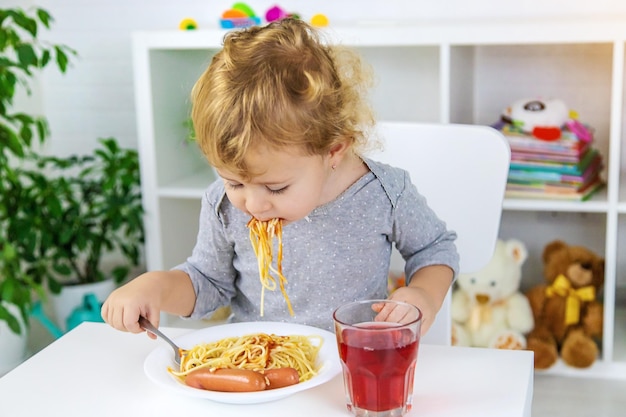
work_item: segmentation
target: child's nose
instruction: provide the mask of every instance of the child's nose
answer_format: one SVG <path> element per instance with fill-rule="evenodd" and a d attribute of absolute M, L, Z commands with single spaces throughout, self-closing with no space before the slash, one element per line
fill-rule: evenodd
<path fill-rule="evenodd" d="M 271 208 L 271 204 L 268 199 L 259 192 L 250 192 L 246 197 L 246 201 L 245 203 L 247 211 L 257 217 L 267 211 Z"/>

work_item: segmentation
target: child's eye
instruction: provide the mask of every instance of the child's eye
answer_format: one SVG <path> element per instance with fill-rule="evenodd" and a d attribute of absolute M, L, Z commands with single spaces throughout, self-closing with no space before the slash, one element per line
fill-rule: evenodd
<path fill-rule="evenodd" d="M 232 189 L 238 189 L 244 186 L 242 184 L 234 183 L 227 183 L 228 187 Z"/>
<path fill-rule="evenodd" d="M 267 188 L 271 194 L 280 194 L 287 190 L 288 186 L 287 186 L 280 189 L 275 190 Z"/>

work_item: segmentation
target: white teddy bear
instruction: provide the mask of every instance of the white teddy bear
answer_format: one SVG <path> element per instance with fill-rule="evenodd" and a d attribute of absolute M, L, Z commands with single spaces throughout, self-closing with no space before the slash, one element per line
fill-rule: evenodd
<path fill-rule="evenodd" d="M 534 320 L 528 299 L 519 290 L 522 272 L 522 265 L 527 257 L 527 250 L 523 243 L 515 239 L 505 241 L 498 240 L 494 254 L 488 265 L 476 273 L 459 275 L 452 297 L 452 344 L 460 346 L 488 347 L 506 349 L 526 349 L 526 339 L 524 335 L 534 328 Z"/>

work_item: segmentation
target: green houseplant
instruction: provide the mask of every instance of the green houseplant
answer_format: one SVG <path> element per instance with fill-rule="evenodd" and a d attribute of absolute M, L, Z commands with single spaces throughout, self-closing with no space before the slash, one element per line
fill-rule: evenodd
<path fill-rule="evenodd" d="M 99 140 L 99 146 L 90 155 L 65 157 L 39 156 L 35 160 L 38 170 L 25 171 L 44 204 L 34 210 L 41 220 L 31 216 L 32 226 L 39 227 L 43 244 L 48 249 L 49 267 L 45 273 L 45 279 L 52 293 L 58 293 L 63 285 L 95 283 L 111 277 L 118 285 L 127 278 L 132 267 L 139 266 L 141 259 L 141 251 L 144 239 L 143 218 L 144 214 L 141 197 L 139 160 L 137 150 L 122 148 L 113 137 Z M 107 255 L 114 255 L 116 265 L 106 272 L 103 261 Z"/>
<path fill-rule="evenodd" d="M 36 137 L 42 143 L 47 135 L 47 124 L 45 118 L 12 111 L 13 96 L 20 85 L 27 88 L 36 70 L 54 62 L 63 73 L 67 68 L 68 56 L 75 53 L 67 47 L 54 45 L 44 47 L 37 39 L 39 25 L 49 26 L 50 14 L 37 8 L 32 16 L 19 9 L 0 10 L 0 45 L 4 45 L 0 55 L 0 210 L 0 300 L 18 308 L 20 317 L 0 303 L 0 324 L 4 321 L 13 332 L 20 333 L 37 298 L 46 298 L 46 288 L 56 295 L 69 285 L 107 281 L 109 277 L 117 284 L 127 278 L 131 268 L 140 264 L 144 236 L 138 152 L 132 149 L 122 148 L 114 138 L 101 139 L 92 154 L 64 157 L 44 155 L 37 152 Z"/>
<path fill-rule="evenodd" d="M 34 229 L 24 234 L 14 227 L 26 209 L 37 203 L 36 196 L 29 192 L 18 169 L 24 163 L 23 159 L 30 153 L 35 145 L 44 141 L 48 133 L 46 118 L 13 109 L 16 93 L 23 91 L 30 96 L 30 84 L 39 71 L 49 66 L 55 67 L 62 73 L 66 72 L 70 56 L 76 53 L 67 46 L 47 43 L 39 39 L 41 29 L 50 27 L 53 18 L 46 10 L 38 8 L 28 12 L 18 8 L 0 9 L 0 323 L 6 323 L 12 331 L 19 334 L 22 330 L 20 323 L 28 323 L 28 316 L 33 300 L 33 291 L 42 294 L 41 282 L 33 271 L 42 267 L 46 257 L 34 258 L 43 253 L 39 231 Z M 18 308 L 19 314 L 13 313 L 7 308 L 9 304 Z M 10 208 L 19 203 L 20 212 L 16 213 Z"/>
<path fill-rule="evenodd" d="M 138 152 L 132 149 L 122 148 L 113 137 L 99 140 L 99 145 L 92 154 L 64 157 L 31 155 L 34 168 L 18 170 L 28 193 L 37 204 L 29 209 L 28 217 L 12 223 L 21 229 L 17 234 L 28 234 L 35 230 L 39 240 L 38 254 L 26 253 L 24 257 L 32 278 L 41 283 L 45 282 L 53 295 L 50 299 L 57 323 L 64 330 L 74 308 L 85 307 L 84 300 L 87 294 L 94 298 L 89 304 L 89 310 L 93 316 L 99 317 L 99 307 L 93 303 L 97 300 L 102 301 L 115 287 L 129 276 L 132 268 L 140 264 L 144 235 Z"/>
<path fill-rule="evenodd" d="M 51 298 L 58 324 L 63 328 L 72 310 L 80 305 L 84 293 L 96 292 L 102 297 L 129 276 L 132 267 L 139 266 L 144 236 L 138 151 L 121 147 L 114 138 L 99 140 L 99 145 L 92 154 L 65 157 L 47 156 L 31 153 L 24 156 L 25 166 L 15 168 L 6 188 L 5 205 L 6 213 L 12 213 L 5 221 L 21 269 L 14 268 L 24 281 L 23 291 L 30 287 L 41 292 L 43 283 L 55 296 Z M 105 285 L 92 285 L 77 289 L 81 284 L 105 283 Z M 109 289 L 101 295 L 102 287 Z M 72 299 L 77 292 L 79 300 Z M 65 290 L 69 286 L 74 286 L 73 290 Z"/>

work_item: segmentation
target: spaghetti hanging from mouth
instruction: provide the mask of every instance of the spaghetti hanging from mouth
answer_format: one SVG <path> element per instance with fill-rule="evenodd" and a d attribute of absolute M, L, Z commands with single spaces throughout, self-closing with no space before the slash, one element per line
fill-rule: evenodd
<path fill-rule="evenodd" d="M 289 298 L 286 292 L 285 285 L 287 281 L 282 272 L 282 220 L 277 218 L 266 221 L 262 221 L 253 217 L 248 221 L 247 226 L 250 231 L 250 240 L 258 262 L 259 276 L 262 287 L 260 311 L 260 316 L 264 316 L 264 300 L 265 290 L 275 291 L 278 285 L 286 301 L 291 317 L 294 313 Z M 273 238 L 276 237 L 278 242 L 278 250 L 276 258 L 276 268 L 272 266 L 273 256 Z"/>

